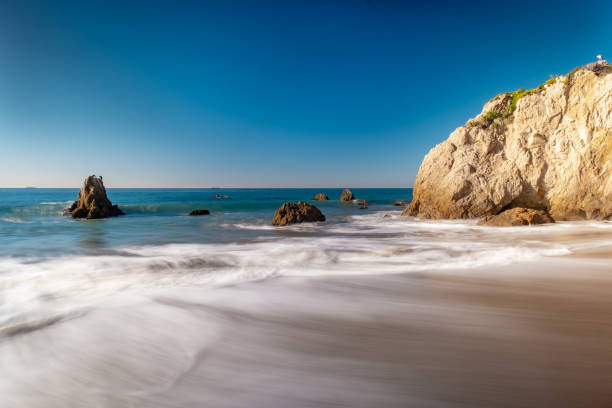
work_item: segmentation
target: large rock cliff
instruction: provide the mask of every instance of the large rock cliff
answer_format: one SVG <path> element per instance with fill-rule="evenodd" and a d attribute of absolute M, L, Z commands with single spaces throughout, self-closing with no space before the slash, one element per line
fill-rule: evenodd
<path fill-rule="evenodd" d="M 433 148 L 423 160 L 414 187 L 414 198 L 403 214 L 435 219 L 446 218 L 470 218 L 496 214 L 511 208 L 520 207 L 545 210 L 556 220 L 577 219 L 603 219 L 612 217 L 612 74 L 612 65 L 602 61 L 578 68 L 567 75 L 554 78 L 534 89 L 498 95 L 486 104 L 479 115 L 454 131 L 447 140 Z"/>

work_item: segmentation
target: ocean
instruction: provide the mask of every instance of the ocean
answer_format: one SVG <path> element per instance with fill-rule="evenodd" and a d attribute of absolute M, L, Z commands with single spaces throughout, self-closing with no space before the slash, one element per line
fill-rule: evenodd
<path fill-rule="evenodd" d="M 501 228 L 476 226 L 476 220 L 429 221 L 400 216 L 402 208 L 392 205 L 398 200 L 410 202 L 412 189 L 352 189 L 356 198 L 370 201 L 369 209 L 339 201 L 340 189 L 108 189 L 108 195 L 127 215 L 103 220 L 75 220 L 61 213 L 77 197 L 78 189 L 0 189 L 0 364 L 3 368 L 0 393 L 10 407 L 257 406 L 405 406 L 408 401 L 420 406 L 495 406 L 480 390 L 486 386 L 505 390 L 520 387 L 526 373 L 507 368 L 517 359 L 537 360 L 545 357 L 537 347 L 551 348 L 566 356 L 565 343 L 579 351 L 584 338 L 567 338 L 569 332 L 540 332 L 546 323 L 531 321 L 545 312 L 545 319 L 586 325 L 583 320 L 565 321 L 568 311 L 592 310 L 591 301 L 607 302 L 612 241 L 612 222 L 567 222 L 531 227 Z M 285 201 L 306 201 L 322 191 L 331 201 L 314 203 L 327 217 L 326 222 L 272 227 L 273 212 Z M 550 361 L 543 359 L 532 373 L 536 381 L 550 377 Z M 462 356 L 478 359 L 490 348 L 484 364 L 480 367 L 457 360 Z M 593 386 L 584 375 L 566 387 Z M 187 216 L 192 209 L 210 209 L 210 216 Z M 607 348 L 593 355 L 594 362 L 612 354 Z M 563 283 L 579 276 L 584 280 L 566 287 Z M 437 355 L 446 355 L 447 363 L 439 365 Z M 564 361 L 568 368 L 584 361 Z M 457 381 L 469 381 L 464 388 L 457 388 Z M 505 369 L 495 363 L 507 357 Z M 442 380 L 430 396 L 428 389 Z"/>

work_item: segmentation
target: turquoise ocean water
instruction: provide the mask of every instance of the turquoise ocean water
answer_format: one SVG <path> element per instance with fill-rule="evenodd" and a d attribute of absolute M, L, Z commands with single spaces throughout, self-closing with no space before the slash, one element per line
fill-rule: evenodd
<path fill-rule="evenodd" d="M 71 255 L 87 255 L 106 254 L 123 247 L 158 245 L 177 243 L 237 243 L 260 238 L 281 236 L 288 233 L 286 229 L 260 228 L 270 226 L 275 209 L 287 201 L 307 201 L 320 191 L 330 197 L 329 202 L 314 202 L 326 216 L 328 225 L 345 223 L 350 216 L 362 214 L 366 211 L 398 210 L 391 205 L 397 200 L 409 201 L 412 196 L 412 189 L 353 189 L 355 197 L 370 201 L 369 210 L 360 210 L 357 204 L 339 202 L 341 189 L 111 189 L 106 190 L 110 200 L 126 212 L 125 216 L 100 220 L 77 220 L 61 215 L 63 210 L 77 197 L 78 189 L 0 189 L 0 257 L 24 257 L 33 259 Z M 211 216 L 193 217 L 187 216 L 190 211 L 199 208 L 210 209 Z M 228 199 L 213 198 L 215 194 L 228 195 Z"/>
<path fill-rule="evenodd" d="M 612 223 L 560 223 L 527 228 L 502 228 L 478 227 L 475 220 L 430 221 L 400 216 L 402 207 L 393 206 L 396 200 L 411 201 L 412 189 L 351 189 L 357 198 L 370 201 L 369 209 L 363 209 L 357 204 L 339 202 L 341 189 L 114 189 L 107 190 L 109 196 L 127 215 L 101 220 L 76 220 L 61 214 L 78 195 L 78 189 L 0 189 L 0 334 L 38 327 L 106 305 L 112 298 L 135 299 L 154 291 L 186 288 L 212 288 L 285 276 L 373 275 L 491 267 L 569 254 L 578 249 L 602 245 L 609 242 Z M 326 222 L 272 227 L 273 212 L 284 202 L 310 199 L 320 192 L 327 194 L 331 201 L 314 202 L 326 216 Z M 209 216 L 188 217 L 190 211 L 203 208 L 211 210 Z M 227 199 L 212 198 L 217 194 L 228 195 Z"/>

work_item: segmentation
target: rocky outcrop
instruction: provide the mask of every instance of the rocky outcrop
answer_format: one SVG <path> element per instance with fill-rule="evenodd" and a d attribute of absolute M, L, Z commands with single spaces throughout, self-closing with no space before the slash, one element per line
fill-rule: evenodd
<path fill-rule="evenodd" d="M 342 193 L 340 199 L 342 201 L 352 201 L 354 198 L 354 196 L 350 189 L 344 189 Z"/>
<path fill-rule="evenodd" d="M 517 207 L 504 211 L 497 215 L 492 215 L 486 216 L 480 220 L 479 219 L 478 225 L 494 226 L 521 226 L 551 223 L 555 223 L 551 216 L 543 210 L 537 210 L 525 208 L 519 208 Z"/>
<path fill-rule="evenodd" d="M 78 195 L 78 199 L 65 212 L 75 218 L 97 219 L 121 215 L 125 213 L 119 209 L 117 205 L 113 205 L 108 198 L 103 183 L 102 176 L 98 177 L 91 175 L 86 178 L 82 187 Z"/>
<path fill-rule="evenodd" d="M 446 141 L 433 148 L 423 160 L 414 187 L 414 199 L 402 214 L 434 219 L 449 218 L 471 218 L 498 214 L 504 210 L 519 207 L 545 210 L 556 220 L 581 219 L 604 219 L 612 217 L 612 78 L 610 66 L 604 61 L 577 68 L 568 75 L 554 78 L 534 89 L 499 95 L 486 103 L 480 115 L 455 130 Z"/>
<path fill-rule="evenodd" d="M 290 202 L 285 203 L 280 207 L 276 211 L 273 218 L 273 225 L 280 226 L 306 222 L 320 222 L 325 221 L 325 217 L 318 208 L 311 204 L 299 201 L 298 203 Z"/>
<path fill-rule="evenodd" d="M 403 206 L 406 204 L 402 201 L 397 201 L 392 205 L 397 206 Z"/>
<path fill-rule="evenodd" d="M 326 194 L 322 193 L 318 193 L 313 200 L 320 201 L 325 201 L 329 200 L 328 196 Z"/>
<path fill-rule="evenodd" d="M 189 213 L 189 216 L 197 216 L 206 215 L 210 215 L 210 211 L 206 209 L 196 209 L 198 210 L 194 210 Z"/>

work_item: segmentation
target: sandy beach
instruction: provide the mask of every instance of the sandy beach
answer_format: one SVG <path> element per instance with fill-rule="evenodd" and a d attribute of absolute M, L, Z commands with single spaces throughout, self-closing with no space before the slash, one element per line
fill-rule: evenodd
<path fill-rule="evenodd" d="M 0 344 L 3 368 L 7 370 L 0 391 L 7 406 L 50 407 L 102 406 L 125 407 L 481 407 L 609 407 L 612 403 L 612 390 L 607 382 L 612 372 L 612 271 L 609 257 L 556 257 L 540 263 L 521 263 L 499 268 L 351 277 L 281 278 L 209 290 L 183 288 L 156 292 L 138 299 L 117 298 L 105 306 L 34 332 L 6 337 Z"/>

